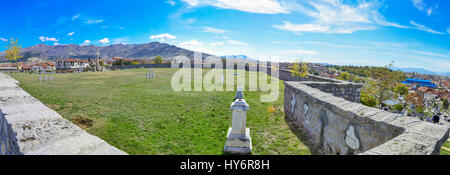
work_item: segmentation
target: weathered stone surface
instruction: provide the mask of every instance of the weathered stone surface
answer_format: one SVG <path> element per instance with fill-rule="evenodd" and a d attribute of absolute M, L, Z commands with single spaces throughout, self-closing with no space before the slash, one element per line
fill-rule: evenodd
<path fill-rule="evenodd" d="M 56 112 L 52 110 L 24 91 L 18 86 L 18 82 L 3 73 L 0 73 L 0 155 L 12 155 L 23 154 L 27 155 L 42 154 L 50 155 L 71 154 L 115 154 L 122 155 L 126 153 L 110 145 L 101 139 L 88 133 L 69 121 L 63 118 Z"/>
<path fill-rule="evenodd" d="M 250 129 L 248 128 L 246 128 L 245 134 L 232 134 L 232 128 L 229 128 L 227 136 L 227 140 L 225 144 L 224 151 L 228 153 L 237 154 L 247 154 L 252 152 L 252 143 L 250 135 Z"/>
<path fill-rule="evenodd" d="M 447 138 L 449 134 L 449 126 L 437 125 L 421 121 L 415 118 L 407 117 L 373 108 L 363 106 L 362 104 L 351 102 L 341 97 L 336 96 L 335 92 L 347 91 L 344 89 L 351 87 L 339 87 L 328 81 L 315 83 L 307 82 L 285 82 L 285 112 L 288 117 L 295 119 L 296 123 L 304 132 L 316 146 L 322 154 L 350 154 L 373 155 L 381 155 L 415 154 L 422 155 L 439 154 L 440 148 Z M 293 113 L 291 111 L 293 97 L 298 104 L 308 104 L 308 112 L 305 113 L 306 108 L 296 107 Z M 360 87 L 354 86 L 355 93 L 360 93 Z M 315 89 L 315 87 L 328 87 L 323 89 Z"/>
<path fill-rule="evenodd" d="M 346 135 L 345 140 L 348 146 L 353 149 L 355 150 L 359 148 L 360 144 L 358 139 L 355 134 L 355 130 L 354 130 L 353 126 L 350 126 L 348 130 L 346 131 Z"/>

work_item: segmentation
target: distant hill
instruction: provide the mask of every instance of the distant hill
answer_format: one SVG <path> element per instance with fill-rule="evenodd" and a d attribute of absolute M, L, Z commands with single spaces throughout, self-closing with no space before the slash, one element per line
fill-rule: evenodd
<path fill-rule="evenodd" d="M 51 46 L 44 44 L 40 44 L 30 47 L 21 49 L 21 53 L 23 56 L 20 61 L 24 61 L 34 57 L 51 60 L 56 60 L 62 58 L 77 58 L 82 59 L 95 58 L 98 51 L 102 58 L 120 57 L 124 58 L 141 59 L 151 59 L 156 56 L 160 56 L 167 60 L 172 60 L 175 56 L 184 55 L 192 59 L 195 52 L 167 44 L 156 42 L 150 42 L 152 43 L 140 44 L 130 44 L 126 45 L 122 44 L 118 44 L 106 46 L 84 45 L 75 45 L 75 44 Z M 5 61 L 5 52 L 0 52 L 0 60 Z M 211 54 L 203 54 L 204 59 Z"/>
<path fill-rule="evenodd" d="M 407 72 L 412 73 L 414 72 L 422 74 L 437 75 L 439 75 L 450 76 L 450 72 L 435 72 L 431 71 L 421 68 L 404 68 L 392 67 L 393 70 L 399 70 L 403 72 Z"/>
<path fill-rule="evenodd" d="M 245 55 L 227 55 L 225 56 L 221 56 L 221 58 L 226 59 L 239 59 L 250 60 L 254 61 L 258 59 L 256 59 L 248 57 Z"/>

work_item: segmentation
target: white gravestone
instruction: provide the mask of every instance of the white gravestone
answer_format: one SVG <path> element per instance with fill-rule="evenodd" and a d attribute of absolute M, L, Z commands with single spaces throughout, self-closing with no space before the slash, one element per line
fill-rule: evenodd
<path fill-rule="evenodd" d="M 52 75 L 51 77 L 50 75 L 49 80 L 52 81 L 53 79 Z"/>
<path fill-rule="evenodd" d="M 42 82 L 42 76 L 40 74 L 39 78 L 39 82 Z"/>
<path fill-rule="evenodd" d="M 44 76 L 44 82 L 47 82 L 47 76 Z"/>
<path fill-rule="evenodd" d="M 232 119 L 232 127 L 228 129 L 227 140 L 225 146 L 224 151 L 228 153 L 241 154 L 247 154 L 252 152 L 252 146 L 250 134 L 250 129 L 246 127 L 246 113 L 249 109 L 249 106 L 243 98 L 243 87 L 239 87 L 235 97 L 236 99 L 230 106 L 231 110 L 233 110 Z"/>

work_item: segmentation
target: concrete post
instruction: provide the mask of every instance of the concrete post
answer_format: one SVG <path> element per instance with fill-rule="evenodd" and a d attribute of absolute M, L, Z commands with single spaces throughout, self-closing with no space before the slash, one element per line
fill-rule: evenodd
<path fill-rule="evenodd" d="M 225 152 L 235 154 L 249 154 L 252 150 L 252 146 L 250 134 L 250 129 L 246 127 L 246 113 L 249 109 L 249 106 L 243 98 L 243 88 L 239 86 L 236 93 L 235 100 L 230 107 L 233 111 L 232 118 L 232 127 L 228 129 L 227 139 L 224 150 Z"/>

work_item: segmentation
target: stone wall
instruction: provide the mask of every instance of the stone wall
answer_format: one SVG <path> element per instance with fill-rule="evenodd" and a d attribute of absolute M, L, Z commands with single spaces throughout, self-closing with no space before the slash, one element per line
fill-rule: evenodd
<path fill-rule="evenodd" d="M 321 154 L 351 154 L 374 155 L 398 155 L 402 154 L 413 155 L 424 155 L 439 154 L 442 145 L 448 137 L 449 131 L 448 127 L 425 122 L 414 118 L 402 116 L 398 114 L 391 113 L 352 102 L 325 92 L 313 87 L 322 85 L 315 85 L 311 86 L 309 82 L 285 82 L 284 99 L 284 111 L 287 116 L 295 121 L 295 127 L 300 127 Z"/>
<path fill-rule="evenodd" d="M 139 64 L 137 65 L 122 65 L 114 66 L 111 68 L 116 69 L 128 69 L 143 68 L 141 67 L 146 68 L 171 68 L 171 64 Z"/>
<path fill-rule="evenodd" d="M 27 155 L 62 155 L 66 154 L 73 155 L 79 154 L 112 155 L 124 155 L 126 153 L 110 145 L 101 139 L 88 133 L 82 129 L 62 117 L 57 113 L 24 91 L 18 86 L 19 82 L 15 80 L 6 74 L 0 73 L 0 155 L 18 155 L 22 154 Z"/>
<path fill-rule="evenodd" d="M 341 97 L 349 101 L 360 103 L 360 92 L 363 85 L 349 82 L 335 82 L 337 83 L 331 82 L 316 82 L 306 81 L 308 82 L 303 82 L 304 84 L 314 88 L 316 88 L 324 92 L 332 94 L 337 97 Z"/>
<path fill-rule="evenodd" d="M 296 77 L 292 76 L 290 71 L 289 70 L 281 69 L 279 71 L 279 79 L 283 80 L 284 81 L 318 81 L 323 82 L 342 83 L 347 83 L 347 82 L 335 79 L 328 78 L 314 75 L 309 74 L 308 77 Z M 268 71 L 270 74 L 270 69 Z"/>
<path fill-rule="evenodd" d="M 333 94 L 334 96 L 341 97 L 349 101 L 360 103 L 360 92 L 363 85 L 359 83 L 355 83 L 329 78 L 312 75 L 310 74 L 306 77 L 296 77 L 292 76 L 290 70 L 279 70 L 279 79 L 286 81 L 300 81 L 304 82 L 304 84 L 314 88 L 316 88 L 324 92 Z M 267 71 L 270 72 L 270 70 Z"/>

